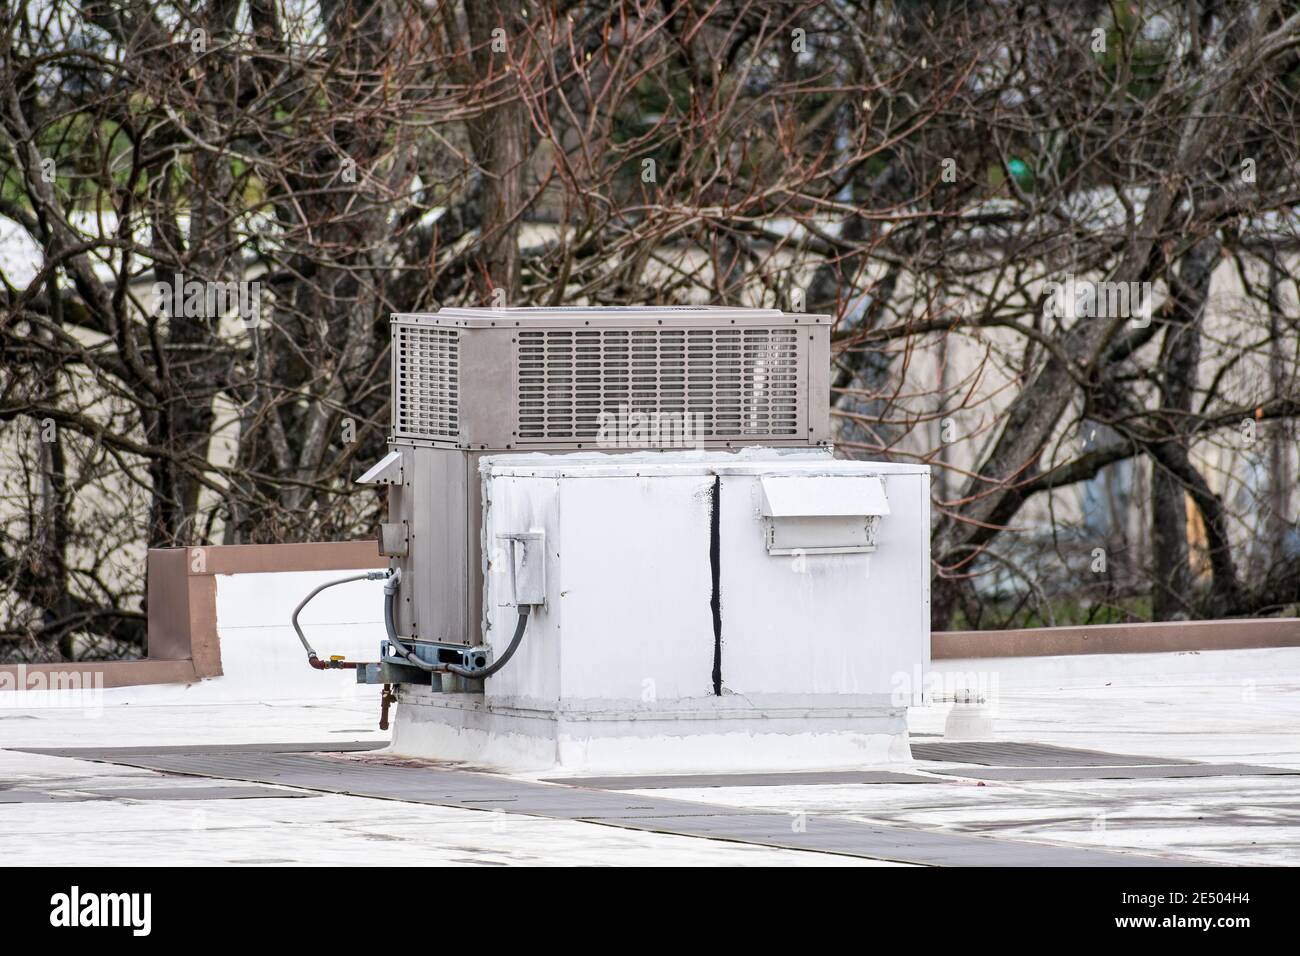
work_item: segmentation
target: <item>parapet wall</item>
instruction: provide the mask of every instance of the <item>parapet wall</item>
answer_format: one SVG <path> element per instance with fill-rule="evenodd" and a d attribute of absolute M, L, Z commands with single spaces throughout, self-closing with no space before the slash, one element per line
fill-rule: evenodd
<path fill-rule="evenodd" d="M 225 674 L 222 634 L 227 625 L 248 627 L 247 600 L 234 593 L 218 615 L 219 579 L 237 591 L 251 582 L 243 576 L 300 575 L 310 572 L 343 572 L 387 567 L 387 560 L 379 555 L 375 540 L 297 544 L 214 546 L 183 549 L 154 549 L 147 552 L 148 656 L 142 660 L 11 665 L 0 665 L 0 690 L 42 689 L 77 682 L 78 686 L 108 688 L 163 684 L 187 684 Z M 318 573 L 310 584 L 311 574 L 297 583 L 285 581 L 263 592 L 278 599 L 257 611 L 268 629 L 261 635 L 276 642 L 267 649 L 275 653 L 301 651 L 288 622 L 293 607 L 311 588 L 334 575 Z M 358 607 L 355 593 L 350 597 L 337 588 L 338 596 L 325 592 L 304 616 L 306 620 L 328 620 L 318 616 L 331 598 Z M 375 645 L 382 636 L 382 607 L 377 596 L 366 604 L 379 629 L 373 636 Z M 322 677 L 302 663 L 306 676 Z M 321 652 L 333 653 L 323 640 Z M 281 605 L 288 600 L 287 612 Z M 366 581 L 355 586 L 364 589 Z"/>

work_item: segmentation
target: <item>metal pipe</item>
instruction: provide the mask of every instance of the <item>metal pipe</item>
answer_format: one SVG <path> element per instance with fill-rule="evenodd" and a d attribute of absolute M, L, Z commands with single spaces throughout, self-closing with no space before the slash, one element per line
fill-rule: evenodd
<path fill-rule="evenodd" d="M 315 650 L 308 641 L 298 621 L 299 614 L 320 592 L 331 587 L 359 580 L 379 580 L 388 576 L 388 571 L 373 571 L 350 576 L 324 583 L 313 590 L 301 601 L 292 614 L 291 622 L 308 656 L 308 662 L 314 669 L 354 669 L 358 667 L 358 662 L 350 662 L 339 656 L 332 656 L 327 660 L 321 660 Z"/>
<path fill-rule="evenodd" d="M 381 696 L 381 713 L 379 725 L 379 729 L 384 730 L 389 729 L 389 723 L 390 705 L 397 700 L 396 694 L 392 692 L 392 684 L 384 684 Z"/>

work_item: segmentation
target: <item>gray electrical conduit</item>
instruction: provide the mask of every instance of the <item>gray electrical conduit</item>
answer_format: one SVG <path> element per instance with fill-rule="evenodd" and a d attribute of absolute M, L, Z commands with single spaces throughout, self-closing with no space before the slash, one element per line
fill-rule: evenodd
<path fill-rule="evenodd" d="M 394 569 L 385 584 L 384 614 L 386 630 L 389 642 L 397 648 L 404 658 L 423 670 L 434 672 L 447 672 L 471 679 L 482 679 L 497 673 L 511 658 L 522 641 L 531 607 L 527 605 L 519 605 L 516 628 L 510 643 L 500 658 L 485 668 L 475 668 L 452 664 L 430 664 L 417 657 L 402 641 L 396 633 L 394 620 L 393 605 L 401 576 L 400 569 Z"/>
<path fill-rule="evenodd" d="M 444 665 L 447 671 L 470 679 L 480 679 L 493 675 L 503 668 L 513 655 L 522 641 L 531 608 L 529 605 L 519 605 L 516 628 L 510 643 L 500 658 L 487 667 L 481 668 L 470 668 L 452 664 Z"/>
<path fill-rule="evenodd" d="M 298 622 L 299 613 L 322 591 L 335 586 L 361 580 L 385 580 L 384 618 L 388 640 L 406 660 L 420 669 L 431 672 L 448 672 L 471 679 L 482 679 L 497 673 L 511 658 L 521 643 L 531 608 L 527 604 L 519 607 L 516 629 L 509 645 L 500 658 L 485 668 L 474 668 L 451 664 L 430 664 L 417 657 L 396 633 L 393 610 L 393 604 L 401 577 L 400 568 L 390 571 L 373 571 L 341 578 L 322 584 L 309 593 L 294 610 L 291 621 L 313 667 L 319 669 L 355 667 L 355 663 L 338 660 L 322 661 L 307 639 Z"/>
<path fill-rule="evenodd" d="M 384 586 L 384 618 L 387 637 L 390 643 L 401 653 L 404 658 L 418 668 L 432 672 L 440 669 L 438 665 L 429 664 L 416 656 L 401 640 L 397 635 L 394 620 L 393 605 L 401 575 L 400 569 L 394 568 L 388 576 Z"/>

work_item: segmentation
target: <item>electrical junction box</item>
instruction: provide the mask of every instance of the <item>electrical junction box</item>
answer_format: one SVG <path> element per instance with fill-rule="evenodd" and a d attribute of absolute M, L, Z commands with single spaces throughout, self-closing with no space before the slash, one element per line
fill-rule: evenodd
<path fill-rule="evenodd" d="M 541 531 L 528 531 L 497 534 L 498 547 L 493 553 L 493 563 L 499 570 L 504 562 L 504 574 L 508 579 L 508 587 L 498 587 L 498 606 L 504 607 L 543 606 L 546 602 L 545 572 L 547 561 L 545 550 L 545 534 Z"/>
<path fill-rule="evenodd" d="M 484 682 L 480 694 L 447 694 L 417 685 L 402 685 L 394 751 L 521 769 L 627 772 L 857 767 L 908 758 L 905 717 L 912 684 L 929 664 L 929 478 L 926 466 L 837 461 L 827 449 L 749 449 L 734 451 L 489 455 L 480 462 L 485 540 L 494 542 L 485 579 L 486 639 L 498 653 L 515 625 L 520 566 L 506 544 L 528 534 L 544 554 L 543 602 L 532 609 L 525 638 L 507 667 Z"/>

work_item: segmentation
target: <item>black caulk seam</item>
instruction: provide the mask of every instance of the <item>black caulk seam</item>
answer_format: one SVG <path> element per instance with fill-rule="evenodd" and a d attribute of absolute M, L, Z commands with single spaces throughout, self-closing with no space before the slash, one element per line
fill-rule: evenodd
<path fill-rule="evenodd" d="M 715 476 L 711 497 L 710 526 L 710 564 L 712 588 L 710 606 L 711 604 L 714 636 L 714 650 L 712 676 L 713 687 L 715 696 L 722 696 L 721 656 L 722 652 L 722 627 L 720 593 L 720 492 L 721 486 L 720 477 Z"/>

